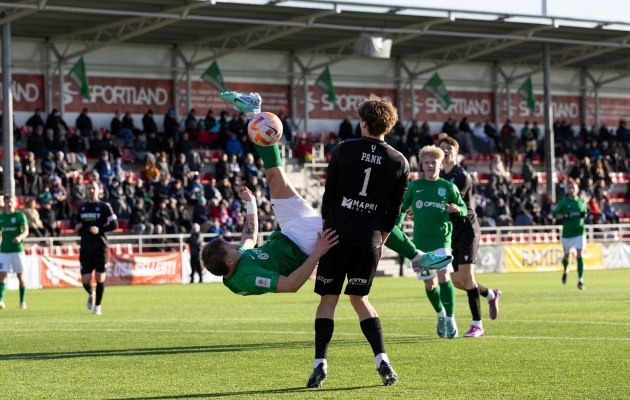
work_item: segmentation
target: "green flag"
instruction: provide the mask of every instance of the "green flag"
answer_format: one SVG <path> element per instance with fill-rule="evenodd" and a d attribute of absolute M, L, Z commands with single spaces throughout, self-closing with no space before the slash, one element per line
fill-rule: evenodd
<path fill-rule="evenodd" d="M 214 61 L 209 67 L 202 75 L 201 78 L 206 82 L 218 89 L 219 91 L 224 92 L 228 90 L 222 76 L 221 72 L 216 61 Z"/>
<path fill-rule="evenodd" d="M 528 77 L 523 84 L 519 88 L 517 93 L 527 101 L 527 106 L 530 110 L 535 111 L 535 101 L 531 79 L 531 77 Z"/>
<path fill-rule="evenodd" d="M 83 57 L 81 57 L 74 66 L 73 66 L 68 75 L 71 80 L 75 83 L 80 90 L 81 94 L 91 102 L 91 96 L 88 82 L 84 62 Z"/>
<path fill-rule="evenodd" d="M 423 90 L 429 94 L 436 99 L 437 99 L 443 109 L 445 110 L 451 105 L 452 101 L 447 89 L 444 83 L 441 79 L 438 73 L 435 73 L 427 83 L 423 86 Z"/>
<path fill-rule="evenodd" d="M 333 85 L 330 73 L 327 66 L 322 73 L 315 82 L 315 86 L 316 86 L 328 94 L 329 101 L 336 104 L 336 96 Z"/>

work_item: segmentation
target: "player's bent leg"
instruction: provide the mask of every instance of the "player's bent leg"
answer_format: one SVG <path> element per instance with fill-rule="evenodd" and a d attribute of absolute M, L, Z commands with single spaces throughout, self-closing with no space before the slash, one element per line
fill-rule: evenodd
<path fill-rule="evenodd" d="M 418 250 L 406 234 L 401 230 L 399 224 L 393 229 L 385 243 L 385 246 L 406 258 L 411 260 L 415 272 L 418 273 L 423 269 L 436 270 L 440 270 L 448 266 L 452 261 L 452 255 L 437 255 L 433 253 L 425 253 Z"/>
<path fill-rule="evenodd" d="M 83 287 L 86 291 L 88 294 L 87 304 L 87 308 L 88 310 L 92 310 L 94 303 L 94 292 L 91 284 L 92 274 L 93 273 L 84 273 L 86 274 L 82 274 L 82 283 Z"/>

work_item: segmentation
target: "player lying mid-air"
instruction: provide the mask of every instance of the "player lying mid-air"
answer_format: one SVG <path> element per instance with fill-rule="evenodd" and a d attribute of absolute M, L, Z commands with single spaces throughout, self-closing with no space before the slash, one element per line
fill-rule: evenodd
<path fill-rule="evenodd" d="M 274 232 L 267 243 L 257 249 L 258 226 L 256 204 L 250 191 L 245 188 L 239 189 L 239 196 L 247 202 L 247 216 L 240 243 L 231 244 L 222 239 L 215 239 L 202 250 L 201 257 L 202 265 L 212 274 L 223 277 L 223 282 L 232 292 L 242 295 L 254 295 L 268 293 L 296 292 L 310 277 L 320 257 L 339 241 L 335 232 L 331 230 L 322 231 L 322 218 L 298 193 L 284 172 L 278 146 L 275 144 L 271 146 L 256 146 L 264 164 L 266 177 L 270 188 L 272 208 L 281 228 L 281 232 Z M 449 265 L 452 260 L 451 256 L 440 256 L 419 251 L 401 230 L 394 228 L 388 238 L 386 246 L 417 264 L 431 270 L 439 270 Z M 260 112 L 260 97 L 256 94 L 249 95 L 230 92 L 221 94 L 221 98 L 228 100 L 235 104 L 237 110 L 250 114 Z"/>

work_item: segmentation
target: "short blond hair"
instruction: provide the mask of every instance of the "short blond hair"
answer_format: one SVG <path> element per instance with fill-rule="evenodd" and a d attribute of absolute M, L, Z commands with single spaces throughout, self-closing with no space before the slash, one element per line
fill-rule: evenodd
<path fill-rule="evenodd" d="M 419 153 L 419 162 L 423 162 L 425 156 L 431 156 L 437 160 L 443 160 L 445 156 L 444 151 L 440 148 L 434 145 L 430 145 L 422 148 Z"/>

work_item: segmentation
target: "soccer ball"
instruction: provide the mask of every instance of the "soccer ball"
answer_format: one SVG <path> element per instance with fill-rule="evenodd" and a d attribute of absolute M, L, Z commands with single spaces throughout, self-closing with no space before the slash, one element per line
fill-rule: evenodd
<path fill-rule="evenodd" d="M 250 121 L 248 125 L 248 134 L 251 140 L 256 144 L 260 146 L 270 146 L 278 142 L 282 136 L 283 130 L 282 124 L 279 118 L 275 114 L 268 112 L 262 112 L 255 115 Z"/>

